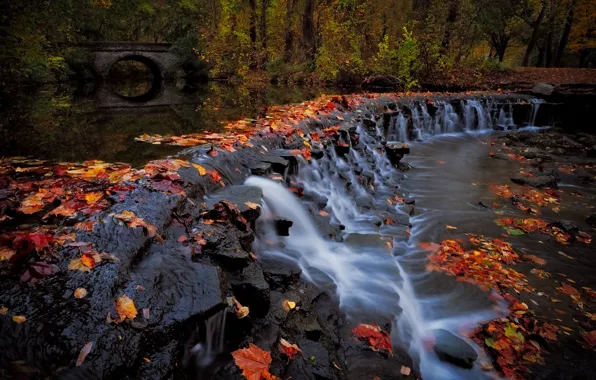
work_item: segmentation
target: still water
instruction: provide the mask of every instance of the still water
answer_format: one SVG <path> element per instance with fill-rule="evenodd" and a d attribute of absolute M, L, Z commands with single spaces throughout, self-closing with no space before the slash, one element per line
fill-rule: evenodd
<path fill-rule="evenodd" d="M 73 162 L 97 159 L 109 162 L 126 162 L 136 166 L 142 166 L 148 161 L 177 153 L 184 148 L 170 146 L 135 143 L 134 138 L 144 133 L 167 135 L 177 135 L 206 131 L 220 132 L 227 122 L 245 118 L 254 118 L 265 113 L 268 106 L 300 102 L 317 97 L 330 89 L 314 88 L 264 86 L 259 87 L 233 86 L 226 83 L 211 82 L 200 87 L 189 89 L 175 83 L 167 84 L 156 94 L 142 101 L 131 99 L 137 92 L 145 93 L 145 86 L 135 80 L 108 84 L 92 89 L 61 87 L 46 87 L 9 97 L 0 100 L 0 156 L 30 155 L 39 158 Z"/>

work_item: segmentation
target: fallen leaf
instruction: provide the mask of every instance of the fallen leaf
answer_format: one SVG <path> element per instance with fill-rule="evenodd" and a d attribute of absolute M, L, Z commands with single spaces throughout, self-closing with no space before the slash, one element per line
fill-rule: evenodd
<path fill-rule="evenodd" d="M 547 263 L 546 260 L 545 260 L 534 255 L 523 255 L 524 258 L 533 262 L 536 264 L 540 265 L 544 265 Z"/>
<path fill-rule="evenodd" d="M 407 376 L 409 376 L 411 372 L 411 368 L 410 367 L 404 366 L 402 364 L 400 371 L 401 374 Z"/>
<path fill-rule="evenodd" d="M 457 230 L 457 227 L 449 225 L 446 225 L 446 229 L 451 230 Z"/>
<path fill-rule="evenodd" d="M 78 357 L 76 362 L 76 366 L 81 366 L 83 363 L 86 357 L 90 352 L 93 346 L 93 342 L 89 341 L 81 350 Z"/>
<path fill-rule="evenodd" d="M 74 292 L 74 296 L 75 298 L 80 299 L 84 298 L 87 294 L 87 290 L 84 288 L 77 288 Z"/>
<path fill-rule="evenodd" d="M 150 362 L 152 361 L 148 358 L 144 357 L 143 360 L 149 363 Z"/>
<path fill-rule="evenodd" d="M 435 252 L 439 250 L 441 246 L 441 245 L 434 243 L 425 242 L 421 242 L 420 244 L 419 242 L 419 247 L 425 250 L 432 251 L 430 252 Z"/>
<path fill-rule="evenodd" d="M 286 300 L 283 301 L 283 304 L 284 310 L 292 310 L 296 307 L 296 303 L 292 301 L 290 301 L 286 299 Z"/>
<path fill-rule="evenodd" d="M 289 359 L 293 359 L 298 355 L 296 354 L 302 353 L 302 352 L 299 347 L 295 344 L 291 344 L 286 340 L 282 338 L 281 337 L 279 346 L 281 351 L 286 354 L 289 358 Z"/>
<path fill-rule="evenodd" d="M 23 316 L 13 316 L 12 319 L 14 322 L 19 323 L 23 323 L 27 321 L 27 318 Z"/>
<path fill-rule="evenodd" d="M 272 361 L 270 353 L 263 350 L 257 346 L 251 343 L 248 348 L 236 350 L 232 354 L 235 364 L 242 370 L 242 374 L 245 376 L 247 380 L 272 380 L 277 378 L 269 373 L 269 368 Z"/>
<path fill-rule="evenodd" d="M 232 299 L 234 303 L 234 311 L 236 315 L 239 319 L 241 319 L 245 317 L 249 314 L 249 308 L 246 306 L 241 305 L 234 297 Z"/>
<path fill-rule="evenodd" d="M 583 335 L 584 340 L 591 346 L 596 346 L 596 330 L 593 330 L 589 332 L 585 332 Z"/>
<path fill-rule="evenodd" d="M 379 351 L 385 348 L 392 356 L 392 345 L 389 334 L 381 329 L 377 324 L 360 324 L 352 330 L 352 333 L 362 340 L 366 340 L 371 348 L 375 351 Z"/>
<path fill-rule="evenodd" d="M 82 255 L 81 260 L 82 264 L 87 267 L 93 269 L 96 263 L 96 262 L 94 258 L 91 254 L 86 253 Z"/>
<path fill-rule="evenodd" d="M 192 165 L 198 170 L 200 175 L 203 176 L 207 173 L 207 170 L 202 166 L 198 164 L 193 163 Z"/>
<path fill-rule="evenodd" d="M 16 251 L 7 247 L 0 247 L 0 261 L 8 260 L 16 254 Z"/>
<path fill-rule="evenodd" d="M 256 209 L 260 206 L 258 204 L 251 202 L 245 202 L 244 204 L 250 208 L 252 209 Z"/>
<path fill-rule="evenodd" d="M 323 210 L 319 211 L 319 214 L 324 217 L 328 216 L 329 214 L 329 213 Z"/>
<path fill-rule="evenodd" d="M 6 315 L 8 312 L 8 308 L 4 306 L 3 306 L 1 307 L 0 308 L 0 315 Z"/>
<path fill-rule="evenodd" d="M 81 258 L 77 258 L 70 261 L 68 268 L 70 270 L 79 270 L 83 272 L 89 272 L 91 269 L 87 266 L 84 265 Z"/>
<path fill-rule="evenodd" d="M 120 317 L 120 321 L 124 321 L 126 318 L 133 319 L 138 315 L 137 311 L 133 300 L 129 298 L 126 294 L 124 294 L 116 300 L 116 311 Z"/>

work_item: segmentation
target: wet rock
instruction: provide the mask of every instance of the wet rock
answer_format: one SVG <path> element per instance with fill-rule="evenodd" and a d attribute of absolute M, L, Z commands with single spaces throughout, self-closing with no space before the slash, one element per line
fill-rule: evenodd
<path fill-rule="evenodd" d="M 416 204 L 415 203 L 415 199 L 413 198 L 405 198 L 404 203 L 408 205 Z"/>
<path fill-rule="evenodd" d="M 397 116 L 398 114 L 399 116 L 399 111 L 392 111 L 388 112 L 384 112 L 382 115 L 383 124 L 383 128 L 385 131 L 389 128 L 392 118 Z"/>
<path fill-rule="evenodd" d="M 244 267 L 248 265 L 250 261 L 250 257 L 249 253 L 241 244 L 239 236 L 240 232 L 237 232 L 223 226 L 215 226 L 215 232 L 202 235 L 206 242 L 202 248 L 202 252 L 208 255 L 225 268 L 230 269 L 235 269 Z"/>
<path fill-rule="evenodd" d="M 238 185 L 236 186 L 227 186 L 210 195 L 205 198 L 204 202 L 209 209 L 213 209 L 216 204 L 222 201 L 226 201 L 232 203 L 239 211 L 242 216 L 248 221 L 256 220 L 260 214 L 260 208 L 253 205 L 260 205 L 262 200 L 262 190 L 258 187 L 242 185 Z"/>
<path fill-rule="evenodd" d="M 289 163 L 288 168 L 287 174 L 298 174 L 298 157 L 301 155 L 294 150 L 282 149 L 277 149 L 272 152 L 275 155 L 280 157 L 284 159 Z M 304 145 L 300 148 L 303 149 Z"/>
<path fill-rule="evenodd" d="M 370 119 L 364 119 L 362 120 L 362 124 L 367 130 L 371 131 L 375 131 L 376 127 L 376 122 Z"/>
<path fill-rule="evenodd" d="M 276 230 L 276 233 L 280 236 L 289 236 L 289 230 L 292 226 L 293 225 L 293 221 L 280 217 L 276 217 L 274 221 L 274 225 Z"/>
<path fill-rule="evenodd" d="M 325 153 L 323 150 L 314 148 L 314 149 L 311 150 L 311 157 L 315 159 L 320 159 L 324 157 Z"/>
<path fill-rule="evenodd" d="M 527 148 L 520 152 L 520 155 L 529 159 L 533 159 L 538 158 L 544 160 L 552 160 L 551 155 L 537 148 Z"/>
<path fill-rule="evenodd" d="M 586 222 L 592 227 L 596 228 L 596 213 L 593 213 L 586 218 Z"/>
<path fill-rule="evenodd" d="M 557 227 L 564 231 L 566 233 L 570 234 L 571 236 L 575 236 L 577 235 L 579 231 L 579 227 L 577 225 L 570 221 L 566 220 L 560 220 L 551 224 L 552 226 Z"/>
<path fill-rule="evenodd" d="M 265 162 L 261 162 L 256 164 L 255 164 L 250 167 L 250 173 L 251 175 L 260 176 L 268 176 L 272 171 L 272 167 L 271 163 Z"/>
<path fill-rule="evenodd" d="M 549 96 L 554 92 L 555 88 L 554 86 L 546 83 L 538 83 L 532 88 L 532 93 L 540 95 Z"/>
<path fill-rule="evenodd" d="M 292 285 L 297 284 L 300 280 L 301 271 L 299 267 L 290 264 L 271 261 L 261 261 L 261 265 L 265 278 L 272 288 L 276 289 L 285 288 Z"/>
<path fill-rule="evenodd" d="M 262 159 L 263 162 L 268 163 L 271 165 L 271 169 L 275 172 L 282 175 L 282 176 L 285 175 L 288 168 L 290 164 L 289 161 L 284 158 L 277 155 L 265 155 Z"/>
<path fill-rule="evenodd" d="M 166 328 L 195 316 L 202 314 L 224 303 L 224 295 L 222 290 L 221 273 L 216 266 L 191 261 L 190 248 L 169 241 L 159 244 L 153 244 L 146 256 L 138 265 L 131 274 L 131 278 L 124 289 L 124 293 L 134 298 L 138 307 L 151 307 L 151 317 L 149 321 L 151 325 Z M 139 285 L 143 287 L 144 291 L 136 290 Z"/>
<path fill-rule="evenodd" d="M 404 155 L 410 153 L 410 149 L 408 144 L 395 143 L 389 143 L 385 145 L 385 149 L 387 157 L 392 164 L 397 165 Z"/>
<path fill-rule="evenodd" d="M 311 341 L 307 339 L 302 339 L 297 343 L 303 352 L 301 360 L 293 360 L 285 374 L 284 378 L 321 380 L 332 378 L 331 367 L 328 350 L 320 343 Z"/>
<path fill-rule="evenodd" d="M 234 295 L 239 302 L 245 306 L 249 307 L 253 316 L 262 316 L 268 313 L 270 302 L 270 296 L 269 285 L 265 279 L 262 269 L 257 263 L 251 263 L 239 273 L 229 274 L 228 279 L 233 291 Z"/>
<path fill-rule="evenodd" d="M 313 203 L 320 209 L 321 209 L 325 208 L 328 202 L 328 198 L 324 196 L 313 192 L 305 192 L 304 197 L 303 195 L 303 200 L 308 202 L 309 201 Z"/>
<path fill-rule="evenodd" d="M 581 169 L 577 169 L 574 173 L 575 177 L 574 179 L 575 181 L 576 182 L 583 185 L 587 185 L 593 183 L 595 179 L 595 175 L 591 173 L 584 169 L 579 168 Z"/>
<path fill-rule="evenodd" d="M 434 331 L 435 339 L 435 344 L 433 348 L 439 358 L 440 359 L 464 368 L 472 368 L 474 362 L 478 356 L 477 352 L 465 341 L 447 330 L 440 329 Z"/>
<path fill-rule="evenodd" d="M 517 184 L 522 185 L 526 185 L 537 188 L 557 188 L 557 179 L 553 176 L 543 176 L 529 177 L 517 176 L 511 178 L 511 181 Z"/>

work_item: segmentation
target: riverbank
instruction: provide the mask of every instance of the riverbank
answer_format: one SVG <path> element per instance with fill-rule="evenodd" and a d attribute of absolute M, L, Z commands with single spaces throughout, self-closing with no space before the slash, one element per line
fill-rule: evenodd
<path fill-rule="evenodd" d="M 397 130 L 399 116 L 414 117 L 403 108 L 414 100 L 438 118 L 444 106 L 461 107 L 456 113 L 476 110 L 477 103 L 462 103 L 462 99 L 490 100 L 499 105 L 496 110 L 511 108 L 509 118 L 519 124 L 528 122 L 534 106 L 525 95 L 479 94 L 454 95 L 425 94 L 406 96 L 359 95 L 343 97 L 323 97 L 303 105 L 271 108 L 265 117 L 231 123 L 222 134 L 205 133 L 183 136 L 140 136 L 142 141 L 164 144 L 196 145 L 175 158 L 151 162 L 141 170 L 93 162 L 78 166 L 23 160 L 6 161 L 4 172 L 10 184 L 3 191 L 3 226 L 15 236 L 3 236 L 4 256 L 12 255 L 3 264 L 3 330 L 8 338 L 3 358 L 14 370 L 53 374 L 73 366 L 90 341 L 93 347 L 75 372 L 91 371 L 102 379 L 116 373 L 145 374 L 153 379 L 198 369 L 192 363 L 210 356 L 201 356 L 201 347 L 213 347 L 207 354 L 218 354 L 211 344 L 224 335 L 226 346 L 218 376 L 240 376 L 228 353 L 252 342 L 273 355 L 271 370 L 276 376 L 348 378 L 354 374 L 376 375 L 384 380 L 405 372 L 418 372 L 404 351 L 374 353 L 350 332 L 357 323 L 378 323 L 396 339 L 397 330 L 391 327 L 391 318 L 346 321 L 333 294 L 340 289 L 330 286 L 328 294 L 299 280 L 302 268 L 270 263 L 258 251 L 251 254 L 263 197 L 258 188 L 238 187 L 250 173 L 267 177 L 278 183 L 285 183 L 301 198 L 314 204 L 311 214 L 326 238 L 340 241 L 347 224 L 331 223 L 333 204 L 315 196 L 299 182 L 286 182 L 304 159 L 314 161 L 349 154 L 352 149 L 366 154 L 366 160 L 382 159 L 368 170 L 361 161 L 348 171 L 362 169 L 351 186 L 361 185 L 383 203 L 369 207 L 363 197 L 357 208 L 386 213 L 369 224 L 391 232 L 392 239 L 373 244 L 392 247 L 408 240 L 410 221 L 391 206 L 394 202 L 414 216 L 416 206 L 398 190 L 403 179 L 397 171 L 379 183 L 374 174 L 390 163 L 407 170 L 399 161 L 408 148 L 366 139 L 366 134 L 355 126 L 360 123 L 374 137 L 377 127 L 402 138 L 412 138 L 413 129 Z M 291 361 L 279 349 L 280 337 L 297 344 L 304 353 Z M 286 219 L 277 219 L 277 235 L 286 236 L 295 227 Z M 21 348 L 27 350 L 27 357 L 41 358 L 39 368 L 33 363 L 21 364 Z M 243 306 L 233 305 L 226 320 L 221 314 L 232 295 Z M 37 329 L 49 330 L 57 338 L 53 344 L 36 333 Z M 123 311 L 117 304 L 131 305 L 122 295 L 132 298 L 133 307 Z M 189 333 L 202 323 L 195 338 L 187 341 Z M 440 124 L 449 129 L 449 118 L 443 117 Z M 35 225 L 36 213 L 43 226 L 28 230 Z M 76 289 L 85 289 L 85 296 L 77 297 Z M 249 315 L 242 318 L 244 305 L 249 307 Z M 216 327 L 222 318 L 226 329 Z M 46 229 L 51 222 L 57 230 Z M 113 360 L 116 351 L 122 359 Z"/>

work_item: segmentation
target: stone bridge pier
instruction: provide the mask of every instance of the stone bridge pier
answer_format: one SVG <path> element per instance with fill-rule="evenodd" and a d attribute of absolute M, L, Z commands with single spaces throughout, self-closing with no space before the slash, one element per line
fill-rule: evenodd
<path fill-rule="evenodd" d="M 104 80 L 106 79 L 113 65 L 119 61 L 130 60 L 137 61 L 147 66 L 151 71 L 155 79 L 160 80 L 172 75 L 182 64 L 180 57 L 170 51 L 171 44 L 165 43 L 112 42 L 93 42 L 82 45 L 91 51 L 91 67 L 95 75 Z"/>

